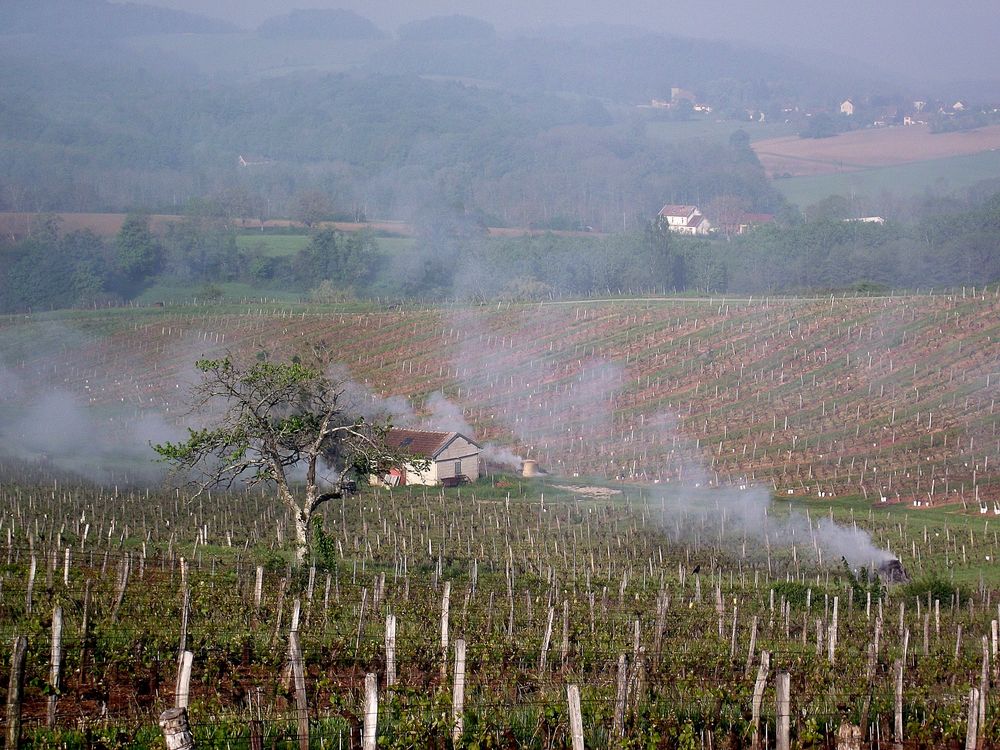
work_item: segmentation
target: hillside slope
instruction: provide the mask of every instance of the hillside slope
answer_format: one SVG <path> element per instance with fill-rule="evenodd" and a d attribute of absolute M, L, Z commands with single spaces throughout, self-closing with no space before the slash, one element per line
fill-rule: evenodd
<path fill-rule="evenodd" d="M 0 319 L 1 375 L 21 387 L 0 389 L 0 411 L 32 389 L 58 387 L 76 393 L 93 407 L 116 407 L 119 426 L 153 409 L 172 419 L 181 412 L 195 357 L 227 352 L 289 354 L 306 343 L 325 341 L 357 382 L 371 391 L 366 400 L 403 395 L 423 414 L 434 408 L 439 426 L 449 403 L 427 397 L 439 390 L 455 408 L 451 424 L 468 421 L 481 441 L 495 441 L 538 461 L 551 472 L 666 482 L 682 477 L 705 483 L 764 483 L 782 492 L 815 496 L 860 495 L 887 502 L 1000 500 L 996 399 L 1000 393 L 1000 299 L 995 289 L 930 296 L 796 300 L 614 300 L 515 306 L 353 311 L 247 303 L 240 308 L 206 307 L 100 311 L 42 319 Z"/>

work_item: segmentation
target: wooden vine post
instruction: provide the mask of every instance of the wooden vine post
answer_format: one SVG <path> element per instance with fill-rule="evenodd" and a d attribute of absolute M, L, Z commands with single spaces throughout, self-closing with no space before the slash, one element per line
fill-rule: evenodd
<path fill-rule="evenodd" d="M 446 580 L 443 589 L 441 619 L 440 623 L 441 637 L 440 643 L 441 653 L 441 676 L 444 680 L 447 675 L 447 661 L 449 637 L 449 615 L 451 582 Z"/>
<path fill-rule="evenodd" d="M 581 704 L 579 690 L 577 684 L 567 685 L 567 697 L 569 713 L 570 725 L 571 744 L 572 750 L 585 750 L 583 731 Z"/>
<path fill-rule="evenodd" d="M 159 719 L 159 725 L 163 735 L 167 750 L 193 750 L 196 746 L 189 724 L 187 710 L 183 708 L 175 707 L 162 712 Z"/>
<path fill-rule="evenodd" d="M 386 661 L 386 687 L 393 687 L 396 683 L 397 679 L 396 660 L 396 616 L 392 614 L 387 614 L 386 619 L 385 649 Z"/>
<path fill-rule="evenodd" d="M 175 706 L 179 708 L 188 708 L 190 695 L 190 682 L 192 673 L 193 659 L 193 652 L 185 650 L 181 655 L 179 662 L 177 677 L 175 688 Z"/>
<path fill-rule="evenodd" d="M 768 651 L 762 651 L 760 665 L 754 687 L 752 698 L 752 719 L 751 719 L 753 731 L 751 747 L 755 750 L 760 747 L 760 715 L 763 695 L 769 671 L 770 655 Z"/>
<path fill-rule="evenodd" d="M 62 642 L 63 620 L 62 607 L 54 607 L 53 615 L 51 637 L 49 685 L 51 690 L 47 703 L 47 727 L 52 730 L 55 726 L 57 702 L 60 689 L 60 675 L 62 659 Z"/>
<path fill-rule="evenodd" d="M 365 684 L 364 723 L 363 727 L 362 750 L 376 750 L 377 715 L 378 711 L 377 678 L 373 672 L 366 675 Z"/>
<path fill-rule="evenodd" d="M 24 677 L 28 640 L 26 636 L 16 636 L 13 641 L 11 660 L 11 667 L 7 698 L 6 727 L 6 748 L 16 748 L 20 746 L 21 734 L 21 723 Z"/>
<path fill-rule="evenodd" d="M 547 663 L 547 653 L 550 645 L 555 611 L 555 607 L 549 607 L 546 628 L 543 639 L 539 659 L 539 674 L 541 678 L 545 674 Z"/>
<path fill-rule="evenodd" d="M 614 707 L 613 722 L 613 736 L 620 737 L 624 735 L 624 721 L 627 692 L 627 654 L 621 654 L 618 661 L 616 685 L 616 698 Z"/>
<path fill-rule="evenodd" d="M 979 731 L 978 721 L 979 715 L 979 710 L 980 694 L 978 689 L 974 687 L 970 689 L 968 700 L 969 707 L 968 712 L 967 730 L 965 746 L 965 750 L 976 750 Z"/>
<path fill-rule="evenodd" d="M 903 739 L 903 675 L 904 667 L 903 660 L 901 659 L 896 661 L 894 671 L 894 744 L 897 750 L 902 747 Z"/>
<path fill-rule="evenodd" d="M 453 710 L 452 714 L 453 728 L 453 745 L 457 748 L 463 731 L 465 679 L 466 643 L 464 639 L 460 638 L 455 641 L 455 665 L 453 687 Z"/>
<path fill-rule="evenodd" d="M 790 750 L 790 676 L 788 672 L 781 672 L 777 674 L 776 685 L 776 750 Z"/>
<path fill-rule="evenodd" d="M 300 750 L 309 750 L 309 725 L 308 706 L 304 673 L 303 660 L 298 631 L 293 629 L 289 635 L 289 652 L 291 663 L 296 705 L 297 733 Z"/>

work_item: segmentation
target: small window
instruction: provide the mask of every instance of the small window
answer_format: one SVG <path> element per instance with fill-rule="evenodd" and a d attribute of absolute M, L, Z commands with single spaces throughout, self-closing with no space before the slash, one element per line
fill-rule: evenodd
<path fill-rule="evenodd" d="M 459 477 L 462 473 L 462 464 L 460 460 L 459 461 L 455 461 L 454 466 L 454 476 Z"/>

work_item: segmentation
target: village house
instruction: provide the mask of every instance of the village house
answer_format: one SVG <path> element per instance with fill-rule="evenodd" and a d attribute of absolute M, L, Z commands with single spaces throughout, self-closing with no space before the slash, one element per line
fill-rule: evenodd
<path fill-rule="evenodd" d="M 773 214 L 765 213 L 749 213 L 745 212 L 726 222 L 720 222 L 717 228 L 720 231 L 727 237 L 738 235 L 742 235 L 759 226 L 766 224 L 773 223 L 775 218 Z"/>
<path fill-rule="evenodd" d="M 887 220 L 881 216 L 865 216 L 863 217 L 851 218 L 843 219 L 844 222 L 851 223 L 866 223 L 883 225 Z"/>
<path fill-rule="evenodd" d="M 444 485 L 449 486 L 478 479 L 480 475 L 479 467 L 481 446 L 458 432 L 443 432 L 396 428 L 391 428 L 386 435 L 386 443 L 388 447 L 405 455 L 427 462 L 427 466 L 421 470 L 411 462 L 392 468 L 386 475 L 371 477 L 371 483 L 389 486 L 415 485 Z"/>
<path fill-rule="evenodd" d="M 894 125 L 899 122 L 899 111 L 897 106 L 887 106 L 881 108 L 876 119 L 872 122 L 874 127 L 885 127 Z"/>
<path fill-rule="evenodd" d="M 262 156 L 240 154 L 237 161 L 238 165 L 243 168 L 255 166 L 267 165 L 272 163 L 272 160 Z"/>
<path fill-rule="evenodd" d="M 844 115 L 849 116 L 853 116 L 855 112 L 855 106 L 851 99 L 846 99 L 840 104 L 839 111 Z"/>
<path fill-rule="evenodd" d="M 667 204 L 658 212 L 658 217 L 665 222 L 668 230 L 680 234 L 707 236 L 711 231 L 712 225 L 695 205 Z"/>

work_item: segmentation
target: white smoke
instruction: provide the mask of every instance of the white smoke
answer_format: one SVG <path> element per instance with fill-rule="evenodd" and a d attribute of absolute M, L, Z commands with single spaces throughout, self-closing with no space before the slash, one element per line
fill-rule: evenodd
<path fill-rule="evenodd" d="M 422 421 L 422 426 L 428 429 L 451 432 L 455 431 L 475 440 L 475 431 L 466 419 L 461 407 L 450 401 L 439 391 L 431 394 L 424 405 L 429 413 Z M 523 459 L 507 448 L 488 441 L 481 444 L 481 456 L 490 463 L 514 470 L 520 470 Z"/>
<path fill-rule="evenodd" d="M 877 546 L 865 529 L 840 525 L 825 516 L 816 522 L 808 515 L 794 510 L 786 511 L 776 506 L 767 488 L 747 484 L 737 487 L 710 487 L 702 459 L 686 438 L 676 437 L 683 463 L 682 479 L 668 491 L 661 491 L 660 508 L 665 529 L 688 542 L 722 542 L 731 546 L 745 539 L 756 547 L 783 548 L 795 546 L 799 556 L 811 556 L 826 563 L 838 564 L 842 557 L 853 568 L 879 564 L 895 558 L 892 553 Z M 667 415 L 654 421 L 667 431 L 676 429 L 676 421 Z"/>

